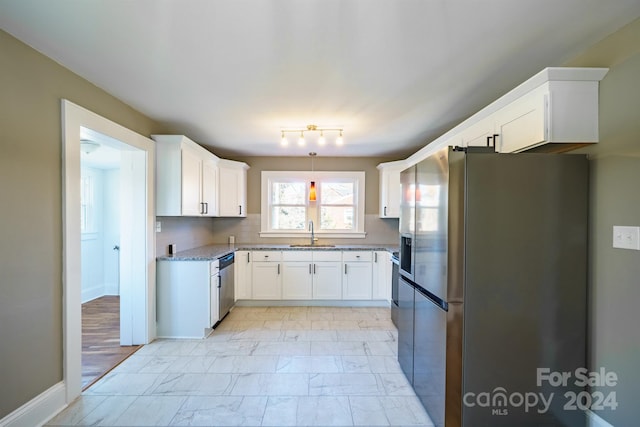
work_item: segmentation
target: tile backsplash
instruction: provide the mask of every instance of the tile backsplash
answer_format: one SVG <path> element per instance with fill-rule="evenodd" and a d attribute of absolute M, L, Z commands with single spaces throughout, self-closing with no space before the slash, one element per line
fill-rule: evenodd
<path fill-rule="evenodd" d="M 263 238 L 259 237 L 261 214 L 250 214 L 245 218 L 209 218 L 187 217 L 158 217 L 157 221 L 161 222 L 162 231 L 156 233 L 156 253 L 158 257 L 168 254 L 168 244 L 175 244 L 180 251 L 211 244 L 227 244 L 230 236 L 234 236 L 236 244 L 293 244 L 308 243 L 309 236 L 297 238 Z M 367 234 L 364 239 L 332 239 L 320 237 L 322 244 L 373 244 L 398 245 L 398 219 L 381 219 L 375 214 L 366 214 L 365 219 L 365 230 Z"/>

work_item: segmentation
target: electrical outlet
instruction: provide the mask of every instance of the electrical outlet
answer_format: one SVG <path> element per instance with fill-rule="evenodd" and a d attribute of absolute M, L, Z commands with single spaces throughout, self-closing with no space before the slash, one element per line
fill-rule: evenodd
<path fill-rule="evenodd" d="M 155 231 L 157 232 L 161 232 L 161 223 L 160 221 L 156 221 L 155 227 Z"/>
<path fill-rule="evenodd" d="M 613 226 L 613 247 L 616 248 L 636 250 L 640 250 L 640 227 L 626 226 Z"/>

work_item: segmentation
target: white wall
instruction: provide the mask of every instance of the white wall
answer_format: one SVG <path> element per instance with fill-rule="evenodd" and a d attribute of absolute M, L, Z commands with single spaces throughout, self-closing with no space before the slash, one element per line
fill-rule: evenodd
<path fill-rule="evenodd" d="M 115 245 L 119 245 L 119 225 L 120 206 L 119 199 L 120 173 L 118 169 L 104 170 L 88 167 L 82 167 L 81 171 L 82 177 L 91 176 L 94 184 L 94 226 L 90 232 L 83 233 L 81 245 L 81 263 L 82 303 L 106 295 L 119 295 L 119 277 L 118 272 L 119 252 L 112 249 Z"/>

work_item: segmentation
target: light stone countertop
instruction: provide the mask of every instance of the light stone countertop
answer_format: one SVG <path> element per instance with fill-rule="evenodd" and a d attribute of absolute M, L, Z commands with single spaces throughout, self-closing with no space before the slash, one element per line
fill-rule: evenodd
<path fill-rule="evenodd" d="M 210 245 L 187 250 L 179 252 L 172 256 L 163 256 L 157 257 L 157 261 L 209 261 L 218 259 L 223 256 L 238 250 L 247 250 L 256 251 L 265 250 L 278 251 L 285 250 L 289 251 L 293 250 L 300 251 L 316 250 L 331 251 L 382 251 L 393 252 L 398 251 L 398 247 L 393 245 L 381 244 L 354 245 L 314 246 L 293 247 L 289 245 L 277 244 L 240 244 L 234 245 L 222 244 L 220 245 Z"/>

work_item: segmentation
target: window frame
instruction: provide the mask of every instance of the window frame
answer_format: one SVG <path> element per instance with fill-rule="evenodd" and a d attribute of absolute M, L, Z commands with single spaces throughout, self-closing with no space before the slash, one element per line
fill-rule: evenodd
<path fill-rule="evenodd" d="M 308 226 L 301 230 L 280 230 L 271 228 L 272 202 L 271 192 L 273 182 L 288 182 L 305 181 L 305 223 L 308 224 L 312 219 L 315 226 L 315 235 L 320 238 L 365 238 L 366 234 L 364 225 L 365 215 L 365 171 L 262 171 L 261 178 L 261 226 L 260 237 L 310 237 Z M 322 182 L 354 182 L 354 228 L 350 230 L 333 230 L 321 229 L 320 211 L 321 201 L 321 192 L 320 188 Z M 315 181 L 318 196 L 316 202 L 308 201 L 310 181 Z"/>

